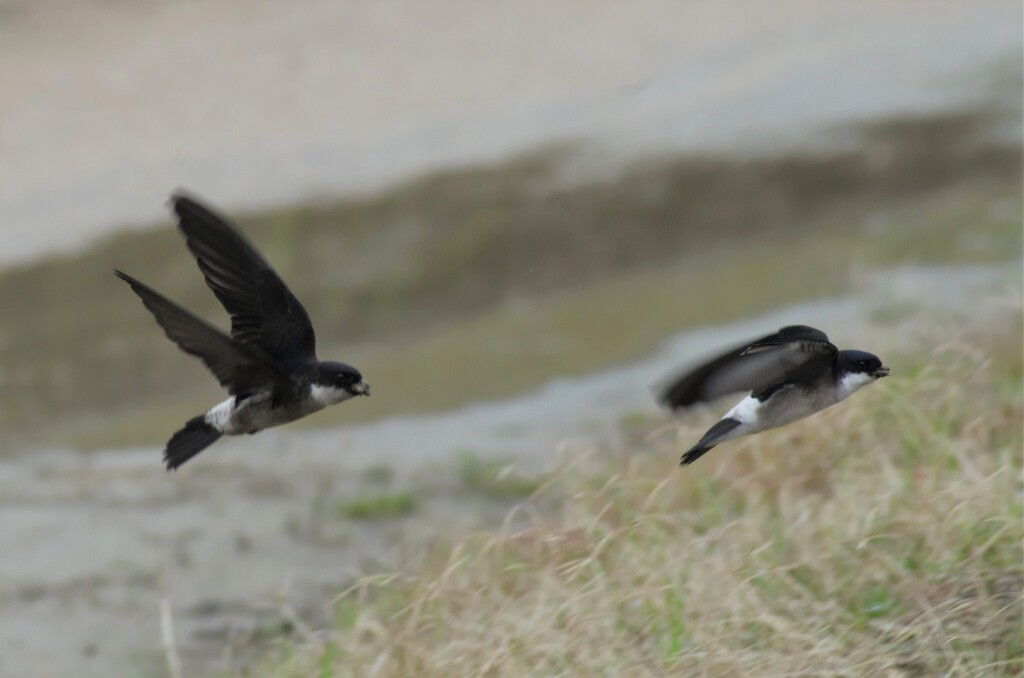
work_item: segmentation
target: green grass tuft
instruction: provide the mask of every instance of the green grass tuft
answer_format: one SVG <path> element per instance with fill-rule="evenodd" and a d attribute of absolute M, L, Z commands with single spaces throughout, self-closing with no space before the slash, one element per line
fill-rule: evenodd
<path fill-rule="evenodd" d="M 467 451 L 460 453 L 457 468 L 458 476 L 465 487 L 492 499 L 521 499 L 529 497 L 541 487 L 542 480 L 524 476 L 514 470 L 509 461 L 497 460 L 485 460 Z"/>

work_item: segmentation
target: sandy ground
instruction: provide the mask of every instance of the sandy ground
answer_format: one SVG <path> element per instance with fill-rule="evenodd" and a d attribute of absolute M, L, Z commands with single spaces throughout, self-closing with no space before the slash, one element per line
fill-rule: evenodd
<path fill-rule="evenodd" d="M 867 276 L 854 297 L 798 306 L 739 323 L 680 335 L 640 363 L 584 378 L 558 380 L 535 392 L 508 401 L 477 405 L 441 415 L 401 418 L 355 427 L 306 432 L 286 428 L 239 440 L 226 440 L 172 476 L 162 471 L 158 448 L 98 453 L 41 452 L 14 462 L 0 460 L 0 524 L 5 554 L 0 566 L 0 676 L 94 676 L 163 675 L 158 608 L 163 595 L 171 604 L 180 653 L 189 676 L 210 675 L 233 664 L 250 639 L 279 631 L 282 617 L 292 616 L 314 627 L 329 617 L 323 605 L 356 574 L 400 561 L 403 550 L 420 548 L 437 535 L 499 525 L 512 504 L 488 500 L 461 486 L 455 460 L 468 451 L 481 458 L 512 460 L 528 473 L 564 460 L 595 453 L 595 442 L 613 440 L 622 417 L 639 413 L 658 416 L 648 387 L 708 352 L 784 324 L 799 322 L 827 327 L 839 346 L 869 349 L 883 354 L 908 350 L 934 334 L 927 327 L 985 327 L 1020 305 L 1019 264 L 997 267 L 909 268 Z M 417 508 L 409 517 L 366 522 L 338 516 L 338 504 L 359 496 L 404 489 L 415 492 Z M 394 477 L 384 485 L 370 478 L 388 468 Z M 694 427 L 682 437 L 694 438 L 701 432 Z M 666 469 L 675 471 L 675 458 L 665 460 Z"/>
<path fill-rule="evenodd" d="M 570 138 L 592 139 L 617 158 L 669 147 L 741 150 L 826 137 L 830 121 L 947 107 L 992 93 L 994 64 L 1022 61 L 1021 4 L 1015 0 L 824 3 L 807 0 L 696 2 L 649 0 L 627 3 L 580 0 L 483 3 L 472 0 L 396 1 L 149 0 L 135 3 L 73 0 L 0 0 L 0 234 L 0 265 L 79 245 L 120 226 L 164 218 L 163 201 L 176 185 L 195 187 L 226 208 L 251 207 L 370 189 L 426 168 L 505 155 L 538 144 Z"/>

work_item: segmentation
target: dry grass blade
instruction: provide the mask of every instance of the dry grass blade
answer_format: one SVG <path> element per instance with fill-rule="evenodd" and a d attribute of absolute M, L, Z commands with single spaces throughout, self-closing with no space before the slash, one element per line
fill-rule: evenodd
<path fill-rule="evenodd" d="M 322 676 L 435 676 L 892 675 L 1018 675 L 1024 667 L 1021 477 L 1022 407 L 1019 324 L 1009 334 L 984 344 L 949 345 L 922 365 L 902 364 L 903 378 L 798 425 L 724 447 L 691 470 L 666 474 L 680 447 L 674 436 L 647 436 L 634 449 L 607 458 L 602 472 L 597 457 L 556 475 L 545 487 L 560 489 L 561 513 L 557 520 L 535 518 L 531 530 L 474 536 L 407 565 L 407 574 L 367 579 L 337 602 L 359 606 L 359 623 L 331 631 L 337 651 Z M 315 644 L 272 667 L 274 676 L 302 676 L 318 663 Z"/>

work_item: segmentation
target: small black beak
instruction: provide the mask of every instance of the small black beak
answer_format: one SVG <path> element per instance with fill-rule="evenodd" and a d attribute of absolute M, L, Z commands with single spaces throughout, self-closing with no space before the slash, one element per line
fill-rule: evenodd
<path fill-rule="evenodd" d="M 875 370 L 874 375 L 877 378 L 881 378 L 890 375 L 890 369 L 884 365 Z"/>

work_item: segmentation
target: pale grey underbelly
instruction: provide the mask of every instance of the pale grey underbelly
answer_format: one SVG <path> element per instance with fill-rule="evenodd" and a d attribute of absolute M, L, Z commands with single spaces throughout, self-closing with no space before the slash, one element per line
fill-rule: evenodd
<path fill-rule="evenodd" d="M 792 388 L 784 388 L 777 392 L 759 407 L 757 429 L 762 430 L 779 427 L 802 419 L 818 412 L 840 401 L 834 389 L 830 388 L 811 390 Z"/>
<path fill-rule="evenodd" d="M 206 422 L 226 435 L 238 435 L 257 432 L 264 429 L 288 423 L 323 409 L 323 405 L 309 398 L 305 398 L 296 403 L 284 406 L 272 407 L 269 391 L 251 396 L 236 405 L 234 396 L 228 399 L 210 409 L 205 416 Z"/>

